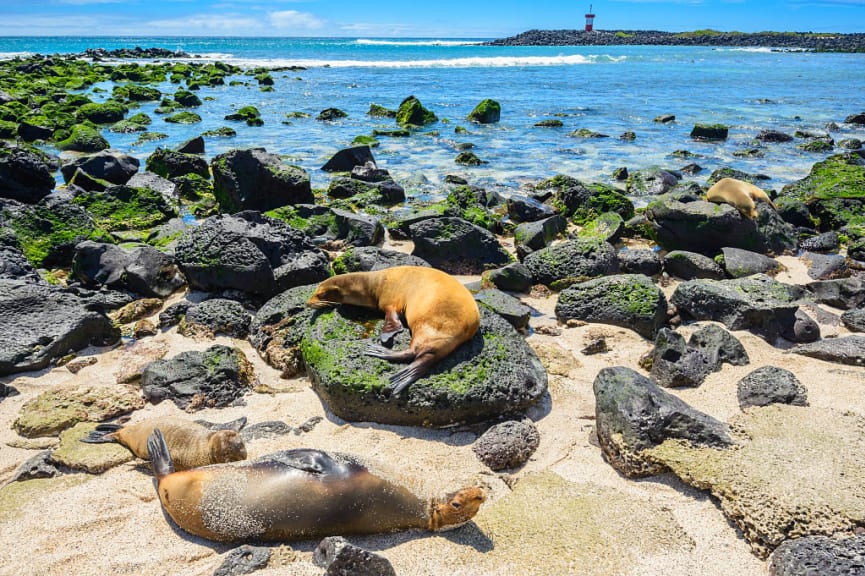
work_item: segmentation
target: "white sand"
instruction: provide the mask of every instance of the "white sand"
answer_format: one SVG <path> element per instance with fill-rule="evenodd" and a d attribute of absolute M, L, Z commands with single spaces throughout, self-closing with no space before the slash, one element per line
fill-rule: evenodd
<path fill-rule="evenodd" d="M 639 356 L 649 350 L 652 344 L 627 329 L 598 325 L 561 329 L 561 336 L 532 334 L 527 341 L 548 357 L 553 349 L 559 358 L 550 375 L 550 398 L 528 411 L 542 435 L 539 449 L 523 468 L 510 474 L 495 474 L 484 467 L 470 450 L 483 426 L 465 426 L 439 430 L 344 422 L 327 412 L 305 378 L 281 381 L 277 371 L 266 365 L 246 341 L 219 338 L 215 341 L 236 345 L 248 355 L 261 382 L 280 391 L 275 394 L 247 393 L 246 406 L 203 410 L 189 417 L 225 422 L 246 415 L 251 423 L 280 419 L 295 427 L 315 416 L 325 417 L 311 432 L 248 442 L 250 458 L 281 449 L 308 447 L 356 453 L 392 466 L 430 492 L 443 492 L 476 482 L 488 487 L 492 503 L 508 496 L 508 483 L 534 472 L 549 470 L 576 484 L 593 483 L 670 512 L 686 536 L 681 546 L 661 548 L 665 552 L 636 556 L 626 570 L 614 573 L 634 576 L 767 575 L 767 563 L 754 557 L 749 546 L 723 516 L 716 502 L 669 475 L 638 481 L 624 478 L 605 462 L 594 436 L 593 378 L 602 367 L 622 365 L 637 369 Z M 14 484 L 3 491 L 34 485 L 18 510 L 0 507 L 0 575 L 210 575 L 233 546 L 210 543 L 177 531 L 162 512 L 148 470 L 134 462 L 95 476 L 79 474 L 54 480 Z M 825 363 L 787 353 L 746 332 L 736 332 L 751 357 L 751 365 L 741 367 L 726 366 L 698 388 L 674 391 L 688 403 L 724 421 L 737 413 L 736 382 L 754 369 L 770 364 L 794 371 L 807 389 L 812 406 L 834 407 L 865 415 L 865 369 Z M 474 549 L 458 532 L 438 534 L 415 532 L 355 538 L 351 541 L 387 556 L 399 575 L 472 575 L 512 573 L 506 561 L 480 562 L 489 552 Z M 7 446 L 18 437 L 10 426 L 24 402 L 60 383 L 93 383 L 110 387 L 125 352 L 120 348 L 108 351 L 84 350 L 83 355 L 98 354 L 98 362 L 75 375 L 61 367 L 3 380 L 21 392 L 0 402 L 0 478 L 0 483 L 36 452 Z M 310 559 L 315 541 L 273 545 L 272 565 L 257 575 L 321 575 Z M 184 339 L 174 329 L 151 338 L 169 344 L 169 357 L 188 349 L 203 349 L 214 343 Z M 540 311 L 531 326 L 555 326 L 554 297 L 523 300 Z M 777 276 L 780 281 L 805 283 L 804 266 L 794 257 L 781 258 L 790 271 Z M 604 334 L 611 351 L 590 357 L 581 354 L 587 336 Z M 170 401 L 135 412 L 134 419 L 166 414 L 184 415 Z M 511 558 L 516 565 L 534 565 L 533 573 L 544 574 L 546 550 L 538 549 L 532 558 Z M 642 526 L 628 523 L 613 528 L 631 538 Z M 507 550 L 496 549 L 495 559 L 507 558 Z M 619 555 L 613 541 L 604 554 Z M 823 332 L 846 333 L 842 325 Z"/>

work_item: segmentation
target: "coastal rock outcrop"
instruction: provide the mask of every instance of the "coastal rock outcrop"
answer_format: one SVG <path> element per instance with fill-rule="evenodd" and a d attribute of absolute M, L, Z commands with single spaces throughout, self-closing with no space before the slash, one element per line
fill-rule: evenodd
<path fill-rule="evenodd" d="M 263 147 L 243 150 L 234 150 L 215 156 L 211 162 L 214 184 L 214 193 L 223 211 L 231 213 L 247 210 L 265 211 L 291 204 L 313 203 L 314 199 L 311 191 L 309 175 L 301 167 L 285 165 L 277 155 L 267 153 Z"/>

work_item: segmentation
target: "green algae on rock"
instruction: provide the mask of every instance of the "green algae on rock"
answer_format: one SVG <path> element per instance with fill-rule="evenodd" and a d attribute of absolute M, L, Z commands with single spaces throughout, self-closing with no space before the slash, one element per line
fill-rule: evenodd
<path fill-rule="evenodd" d="M 82 442 L 82 439 L 87 437 L 96 430 L 97 423 L 82 422 L 60 433 L 60 444 L 51 454 L 52 461 L 75 470 L 81 470 L 93 474 L 99 474 L 109 469 L 132 460 L 134 455 L 122 445 L 113 443 L 93 444 Z"/>
<path fill-rule="evenodd" d="M 72 202 L 85 208 L 92 216 L 97 226 L 108 231 L 131 230 L 141 230 L 148 229 L 167 221 L 176 216 L 177 212 L 159 192 L 146 188 L 139 188 L 121 185 L 107 187 L 104 192 L 84 192 L 75 197 Z"/>
<path fill-rule="evenodd" d="M 712 493 L 720 502 L 725 515 L 740 528 L 757 555 L 765 557 L 784 540 L 802 536 L 846 532 L 865 524 L 865 493 L 862 489 L 862 479 L 865 475 L 865 418 L 854 413 L 822 408 L 807 408 L 775 404 L 767 407 L 753 408 L 735 417 L 730 424 L 739 445 L 736 449 L 720 450 L 694 447 L 676 440 L 669 440 L 648 451 L 652 458 L 668 467 L 686 483 Z"/>
<path fill-rule="evenodd" d="M 66 385 L 54 388 L 41 394 L 23 405 L 18 417 L 13 424 L 15 431 L 21 435 L 29 438 L 55 435 L 81 422 L 100 422 L 144 407 L 144 401 L 137 387 L 126 385 L 98 386 L 80 385 Z"/>
<path fill-rule="evenodd" d="M 437 116 L 432 112 L 424 107 L 418 99 L 413 96 L 409 96 L 401 102 L 395 117 L 398 124 L 402 126 L 423 126 L 434 123 L 438 120 Z"/>
<path fill-rule="evenodd" d="M 90 126 L 82 124 L 78 124 L 72 127 L 68 137 L 56 143 L 58 149 L 66 151 L 91 152 L 97 152 L 106 149 L 110 147 L 108 141 L 95 129 Z"/>
<path fill-rule="evenodd" d="M 472 122 L 483 124 L 497 123 L 500 120 L 501 106 L 499 102 L 491 99 L 484 99 L 470 112 L 466 119 Z"/>

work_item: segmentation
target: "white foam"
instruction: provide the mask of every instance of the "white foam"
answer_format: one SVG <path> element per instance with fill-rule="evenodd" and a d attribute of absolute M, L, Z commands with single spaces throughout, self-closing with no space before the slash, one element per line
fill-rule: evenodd
<path fill-rule="evenodd" d="M 19 57 L 27 57 L 32 56 L 35 52 L 0 52 L 0 60 L 8 60 L 13 59 Z"/>
<path fill-rule="evenodd" d="M 438 39 L 418 40 L 387 40 L 365 39 L 357 39 L 355 42 L 360 45 L 393 46 L 464 46 L 477 45 L 482 43 L 482 41 L 464 40 L 442 40 Z"/>
<path fill-rule="evenodd" d="M 616 57 L 605 55 L 561 55 L 557 56 L 519 56 L 473 57 L 442 59 L 394 60 L 359 60 L 355 59 L 337 60 L 313 59 L 290 59 L 278 58 L 256 59 L 234 58 L 222 60 L 228 63 L 247 68 L 265 67 L 270 68 L 296 66 L 309 67 L 358 68 L 428 68 L 519 67 L 574 65 L 605 63 L 621 62 L 626 57 Z M 182 59 L 171 59 L 195 62 L 195 59 Z"/>

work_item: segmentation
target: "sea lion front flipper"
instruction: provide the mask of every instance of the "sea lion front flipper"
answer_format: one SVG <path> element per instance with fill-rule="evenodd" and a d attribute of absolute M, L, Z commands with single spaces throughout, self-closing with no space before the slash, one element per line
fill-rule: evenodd
<path fill-rule="evenodd" d="M 147 440 L 148 453 L 150 457 L 151 468 L 157 480 L 175 472 L 175 468 L 172 461 L 165 438 L 160 430 L 156 428 Z"/>
<path fill-rule="evenodd" d="M 404 327 L 400 319 L 396 307 L 386 307 L 384 311 L 385 313 L 385 321 L 380 336 L 380 340 L 383 345 L 389 347 L 393 345 L 393 341 L 396 335 L 404 330 Z"/>

